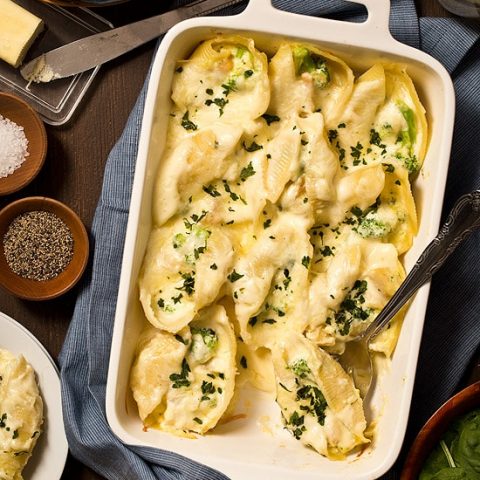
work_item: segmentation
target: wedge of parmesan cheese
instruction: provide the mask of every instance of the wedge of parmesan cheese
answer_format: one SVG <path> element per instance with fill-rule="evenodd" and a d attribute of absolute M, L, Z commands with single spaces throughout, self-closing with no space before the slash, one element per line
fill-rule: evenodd
<path fill-rule="evenodd" d="M 20 66 L 28 50 L 36 38 L 44 28 L 44 24 L 42 20 L 14 2 L 10 0 L 0 0 L 0 58 L 16 68 Z"/>

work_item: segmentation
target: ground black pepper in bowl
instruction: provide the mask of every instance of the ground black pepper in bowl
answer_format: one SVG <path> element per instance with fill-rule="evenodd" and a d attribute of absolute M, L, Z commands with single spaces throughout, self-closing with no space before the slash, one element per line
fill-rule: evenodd
<path fill-rule="evenodd" d="M 52 212 L 46 211 L 30 211 L 19 215 L 11 222 L 3 239 L 3 246 L 7 264 L 13 272 L 20 276 L 31 280 L 42 281 L 50 280 L 58 276 L 69 264 L 73 256 L 74 240 L 71 231 L 64 221 Z"/>

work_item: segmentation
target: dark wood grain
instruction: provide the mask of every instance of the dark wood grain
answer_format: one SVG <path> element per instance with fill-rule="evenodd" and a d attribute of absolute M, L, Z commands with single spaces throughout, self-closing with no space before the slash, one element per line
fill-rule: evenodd
<path fill-rule="evenodd" d="M 49 144 L 46 162 L 38 177 L 27 187 L 19 192 L 0 198 L 0 208 L 15 199 L 33 195 L 42 195 L 55 198 L 65 203 L 78 213 L 89 231 L 101 189 L 104 167 L 109 152 L 119 137 L 142 86 L 152 58 L 155 43 L 151 42 L 101 68 L 99 73 L 73 119 L 66 126 L 56 127 L 46 126 Z M 0 311 L 12 317 L 29 329 L 47 349 L 54 358 L 58 357 L 72 314 L 78 289 L 75 288 L 64 296 L 55 300 L 37 303 L 20 300 L 0 290 Z M 117 26 L 159 13 L 168 8 L 168 3 L 161 0 L 134 0 L 112 7 L 97 9 L 97 12 Z M 97 480 L 103 478 L 69 456 L 62 480 Z M 416 0 L 420 15 L 444 16 L 449 14 L 443 10 L 436 0 Z"/>

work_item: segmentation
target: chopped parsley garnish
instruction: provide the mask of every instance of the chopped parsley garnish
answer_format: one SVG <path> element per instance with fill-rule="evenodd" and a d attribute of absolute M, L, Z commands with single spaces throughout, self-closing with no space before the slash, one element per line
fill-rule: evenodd
<path fill-rule="evenodd" d="M 368 286 L 368 282 L 365 280 L 357 280 L 348 294 L 340 305 L 340 310 L 336 312 L 334 316 L 338 330 L 341 335 L 348 335 L 352 323 L 356 320 L 364 321 L 368 319 L 371 313 L 371 309 L 361 307 L 365 302 L 364 294 L 367 290 Z"/>
<path fill-rule="evenodd" d="M 236 273 L 235 268 L 227 277 L 228 280 L 232 283 L 236 282 L 238 280 L 243 277 L 244 277 L 244 275 L 237 272 Z"/>
<path fill-rule="evenodd" d="M 294 411 L 292 415 L 290 417 L 287 422 L 287 425 L 292 425 L 290 426 L 295 427 L 290 430 L 296 439 L 300 439 L 303 433 L 306 429 L 304 425 L 304 415 L 299 415 L 297 411 Z"/>
<path fill-rule="evenodd" d="M 334 249 L 331 249 L 336 247 L 331 247 L 327 245 L 319 249 L 320 254 L 325 257 L 326 256 L 334 256 L 333 250 Z"/>
<path fill-rule="evenodd" d="M 207 90 L 206 88 L 206 93 L 209 95 L 213 95 L 214 91 L 213 93 L 213 89 L 209 88 Z"/>
<path fill-rule="evenodd" d="M 319 424 L 323 426 L 325 421 L 325 411 L 328 406 L 324 396 L 320 390 L 316 386 L 310 385 L 305 385 L 298 389 L 296 393 L 297 393 L 296 401 L 303 400 L 309 403 L 300 405 L 301 410 L 316 417 Z"/>
<path fill-rule="evenodd" d="M 183 294 L 181 293 L 176 297 L 172 297 L 173 303 L 176 304 L 180 302 L 183 297 Z"/>
<path fill-rule="evenodd" d="M 244 77 L 247 78 L 251 77 L 253 75 L 254 71 L 249 69 L 244 72 Z"/>
<path fill-rule="evenodd" d="M 270 227 L 271 225 L 272 220 L 271 219 L 267 219 L 263 224 L 263 228 L 266 229 Z"/>
<path fill-rule="evenodd" d="M 216 264 L 214 263 L 210 265 L 210 269 L 215 270 L 219 269 L 218 268 Z"/>
<path fill-rule="evenodd" d="M 247 146 L 245 142 L 242 142 L 242 145 L 245 150 L 249 152 L 253 152 L 264 148 L 260 145 L 253 141 L 250 146 Z"/>
<path fill-rule="evenodd" d="M 311 260 L 309 256 L 304 256 L 302 259 L 302 265 L 306 268 L 308 269 L 310 263 L 310 259 Z"/>
<path fill-rule="evenodd" d="M 224 112 L 224 108 L 229 102 L 230 101 L 224 98 L 214 98 L 213 100 L 209 99 L 205 100 L 205 105 L 209 106 L 213 104 L 219 107 L 219 116 L 222 116 Z"/>
<path fill-rule="evenodd" d="M 189 118 L 189 111 L 187 110 L 183 116 L 182 119 L 181 124 L 184 129 L 189 130 L 194 130 L 194 132 L 198 128 L 196 124 L 192 122 Z"/>
<path fill-rule="evenodd" d="M 168 377 L 173 383 L 172 388 L 177 388 L 186 387 L 190 386 L 191 382 L 188 379 L 189 372 L 191 371 L 189 366 L 185 358 L 184 358 L 182 362 L 181 371 L 180 373 L 173 373 Z"/>
<path fill-rule="evenodd" d="M 224 89 L 222 93 L 226 96 L 228 96 L 230 92 L 235 91 L 236 91 L 236 83 L 235 79 L 231 79 L 226 83 L 221 85 Z"/>
<path fill-rule="evenodd" d="M 215 394 L 216 390 L 216 389 L 212 382 L 209 382 L 203 381 L 201 387 L 202 394 L 201 401 L 207 400 L 211 400 L 210 399 L 209 395 Z"/>
<path fill-rule="evenodd" d="M 355 206 L 350 209 L 351 213 L 357 217 L 361 217 L 363 213 L 363 211 L 357 206 Z"/>
<path fill-rule="evenodd" d="M 14 439 L 18 438 L 19 435 L 18 430 L 19 429 L 15 429 L 13 432 L 12 437 L 12 439 Z"/>
<path fill-rule="evenodd" d="M 254 326 L 255 326 L 258 320 L 258 317 L 256 316 L 249 318 L 248 324 L 253 327 Z"/>
<path fill-rule="evenodd" d="M 393 173 L 395 171 L 395 167 L 391 164 L 387 163 L 382 163 L 382 165 L 387 173 Z"/>
<path fill-rule="evenodd" d="M 278 122 L 280 121 L 280 117 L 279 117 L 276 115 L 271 115 L 266 113 L 262 115 L 262 118 L 266 121 L 267 125 L 271 125 L 271 123 Z"/>
<path fill-rule="evenodd" d="M 244 356 L 243 355 L 240 359 L 240 365 L 245 369 L 247 369 L 248 368 L 247 361 L 246 357 Z"/>
<path fill-rule="evenodd" d="M 266 319 L 261 322 L 265 324 L 273 324 L 277 323 L 277 321 L 273 319 L 269 318 Z"/>
<path fill-rule="evenodd" d="M 208 212 L 204 210 L 203 209 L 201 215 L 193 214 L 190 216 L 191 222 L 187 219 L 183 217 L 183 220 L 185 227 L 188 232 L 191 232 L 192 230 L 193 225 L 198 223 L 206 216 Z"/>
<path fill-rule="evenodd" d="M 209 185 L 205 186 L 205 184 L 202 188 L 204 192 L 205 192 L 211 196 L 213 197 L 217 197 L 221 195 L 219 191 L 216 189 L 214 185 Z"/>
<path fill-rule="evenodd" d="M 249 164 L 241 170 L 240 174 L 240 178 L 242 182 L 246 181 L 247 178 L 251 176 L 255 175 L 256 172 L 253 167 L 252 162 L 249 162 Z"/>
<path fill-rule="evenodd" d="M 175 71 L 176 73 L 180 73 L 183 72 L 183 67 L 182 66 L 178 67 Z"/>
<path fill-rule="evenodd" d="M 4 428 L 6 427 L 7 413 L 3 413 L 1 417 L 0 418 L 0 428 Z"/>
<path fill-rule="evenodd" d="M 331 129 L 329 130 L 328 131 L 328 139 L 331 143 L 334 139 L 336 139 L 338 135 L 338 133 L 336 129 Z"/>
<path fill-rule="evenodd" d="M 346 126 L 346 124 L 342 122 L 343 123 L 338 124 L 337 127 L 338 129 L 343 128 L 347 127 Z"/>
<path fill-rule="evenodd" d="M 192 295 L 193 292 L 194 294 L 195 281 L 195 277 L 194 279 L 195 272 L 193 271 L 190 273 L 181 273 L 180 271 L 181 276 L 184 281 L 182 286 L 180 287 L 176 287 L 176 290 L 180 290 L 185 291 L 188 295 Z"/>
<path fill-rule="evenodd" d="M 226 180 L 222 180 L 224 187 L 225 191 L 228 193 L 229 193 L 231 199 L 234 201 L 240 200 L 246 205 L 247 203 L 242 197 L 231 190 L 230 186 Z M 233 223 L 233 222 L 234 221 L 230 222 Z"/>
<path fill-rule="evenodd" d="M 381 139 L 380 135 L 375 129 L 371 129 L 370 132 L 370 144 L 375 145 L 381 148 L 385 148 L 385 145 L 381 144 Z"/>
<path fill-rule="evenodd" d="M 201 425 L 202 423 L 203 425 L 203 422 L 200 418 L 196 417 L 194 417 L 193 420 L 197 423 Z"/>
<path fill-rule="evenodd" d="M 357 142 L 356 146 L 351 146 L 351 154 L 352 158 L 354 158 L 353 164 L 357 166 L 360 162 L 361 150 L 362 152 L 363 146 L 359 143 L 361 142 Z"/>

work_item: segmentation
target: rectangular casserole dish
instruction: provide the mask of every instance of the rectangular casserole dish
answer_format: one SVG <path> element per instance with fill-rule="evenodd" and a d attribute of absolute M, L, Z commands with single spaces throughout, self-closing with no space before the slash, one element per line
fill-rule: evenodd
<path fill-rule="evenodd" d="M 192 19 L 177 25 L 168 32 L 156 53 L 149 82 L 141 133 L 129 216 L 118 296 L 107 385 L 106 409 L 108 422 L 114 433 L 126 444 L 152 447 L 175 452 L 212 467 L 237 480 L 274 478 L 278 480 L 307 479 L 357 480 L 378 478 L 394 464 L 402 445 L 408 418 L 429 288 L 426 284 L 417 294 L 407 314 L 391 364 L 386 361 L 376 382 L 371 400 L 366 407 L 367 420 L 376 424 L 374 442 L 366 451 L 345 461 L 331 461 L 295 442 L 282 425 L 278 408 L 265 393 L 255 390 L 242 390 L 234 414 L 246 414 L 242 420 L 217 426 L 212 433 L 196 440 L 180 438 L 152 429 L 144 431 L 129 386 L 129 374 L 138 337 L 145 323 L 143 312 L 139 301 L 137 280 L 152 223 L 151 210 L 154 179 L 164 146 L 171 104 L 170 87 L 177 60 L 187 57 L 200 42 L 219 33 L 234 33 L 253 38 L 257 47 L 267 52 L 286 39 L 314 43 L 344 59 L 352 68 L 364 71 L 376 61 L 391 61 L 405 64 L 426 110 L 429 127 L 429 145 L 423 168 L 413 185 L 419 218 L 419 231 L 409 252 L 405 255 L 404 262 L 407 272 L 438 230 L 449 160 L 454 118 L 454 92 L 450 77 L 441 64 L 426 54 L 396 41 L 389 32 L 389 3 L 376 0 L 358 0 L 368 8 L 368 19 L 363 23 L 352 23 L 302 16 L 273 9 L 270 0 L 250 0 L 248 7 L 240 15 L 219 18 L 211 17 Z"/>

